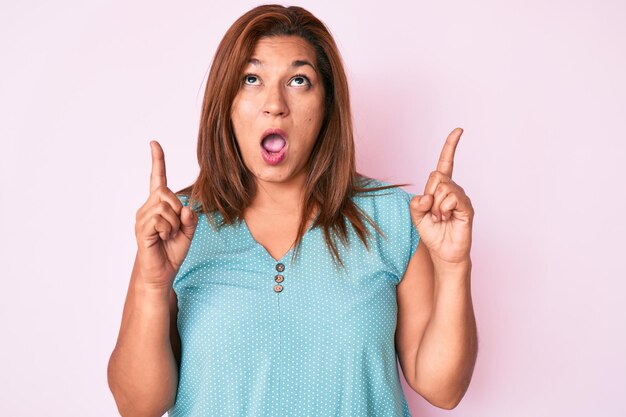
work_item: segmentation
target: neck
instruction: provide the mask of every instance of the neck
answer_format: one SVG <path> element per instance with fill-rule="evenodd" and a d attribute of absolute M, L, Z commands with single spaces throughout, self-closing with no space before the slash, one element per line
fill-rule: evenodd
<path fill-rule="evenodd" d="M 283 214 L 287 215 L 300 214 L 304 195 L 304 186 L 307 175 L 303 174 L 287 182 L 273 182 L 257 180 L 256 187 L 256 193 L 252 202 L 249 207 L 255 211 L 278 215 Z"/>

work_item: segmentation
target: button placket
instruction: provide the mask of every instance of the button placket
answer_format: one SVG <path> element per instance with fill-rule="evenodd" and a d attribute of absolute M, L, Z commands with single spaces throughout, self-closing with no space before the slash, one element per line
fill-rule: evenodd
<path fill-rule="evenodd" d="M 284 264 L 280 263 L 277 263 L 275 268 L 277 272 L 281 273 L 283 272 L 285 268 Z M 278 275 L 275 275 L 275 282 L 279 283 L 283 282 L 284 278 L 284 276 L 280 274 L 276 274 Z M 279 284 L 278 284 L 274 285 L 274 291 L 278 293 L 282 291 L 283 290 L 283 286 Z"/>

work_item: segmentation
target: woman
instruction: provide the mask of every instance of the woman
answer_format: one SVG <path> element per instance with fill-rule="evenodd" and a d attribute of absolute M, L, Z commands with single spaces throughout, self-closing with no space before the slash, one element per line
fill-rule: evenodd
<path fill-rule="evenodd" d="M 423 196 L 412 197 L 400 188 L 356 174 L 348 87 L 341 59 L 330 33 L 319 20 L 302 8 L 267 5 L 252 9 L 233 24 L 218 47 L 206 86 L 198 142 L 199 176 L 194 184 L 174 194 L 167 186 L 163 151 L 157 141 L 150 142 L 153 162 L 150 197 L 137 213 L 136 232 L 138 248 L 116 346 L 109 361 L 108 380 L 121 415 L 228 416 L 411 416 L 399 380 L 396 353 L 409 386 L 436 406 L 451 409 L 459 402 L 469 385 L 476 354 L 476 334 L 470 294 L 470 251 L 473 208 L 463 190 L 451 180 L 453 154 L 462 131 L 456 128 L 447 139 L 437 171 L 433 171 Z"/>

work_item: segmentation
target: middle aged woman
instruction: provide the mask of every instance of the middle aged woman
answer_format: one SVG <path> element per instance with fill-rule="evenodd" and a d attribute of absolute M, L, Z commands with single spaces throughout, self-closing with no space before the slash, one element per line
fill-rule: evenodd
<path fill-rule="evenodd" d="M 163 151 L 157 141 L 151 143 L 152 157 L 151 196 L 138 213 L 138 254 L 117 346 L 110 364 L 110 384 L 120 408 L 131 409 L 130 401 L 143 401 L 158 412 L 169 410 L 169 416 L 239 415 L 272 416 L 411 416 L 399 380 L 396 353 L 409 386 L 437 407 L 455 408 L 468 388 L 477 352 L 477 339 L 470 291 L 472 207 L 462 188 L 451 179 L 454 153 L 462 131 L 456 128 L 447 138 L 436 170 L 431 173 L 422 196 L 412 196 L 402 189 L 357 173 L 348 87 L 341 59 L 333 38 L 323 23 L 303 8 L 266 5 L 251 9 L 232 25 L 218 47 L 206 86 L 198 143 L 199 176 L 194 184 L 174 194 L 167 186 Z M 158 319 L 140 312 L 160 308 L 169 299 L 169 338 L 163 343 L 164 314 Z M 154 380 L 156 366 L 163 380 Z M 140 389 L 138 380 L 151 381 Z"/>

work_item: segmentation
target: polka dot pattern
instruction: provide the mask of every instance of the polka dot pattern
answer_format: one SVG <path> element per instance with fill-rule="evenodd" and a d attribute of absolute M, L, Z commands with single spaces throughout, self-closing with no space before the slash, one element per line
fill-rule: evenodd
<path fill-rule="evenodd" d="M 244 221 L 215 231 L 202 213 L 186 259 L 175 277 L 173 286 L 178 298 L 178 330 L 183 344 L 176 402 L 168 412 L 168 417 L 227 416 L 411 416 L 401 385 L 394 342 L 397 314 L 396 288 L 419 241 L 419 235 L 411 220 L 409 202 L 412 195 L 397 187 L 355 197 L 354 202 L 372 218 L 387 236 L 382 237 L 367 223 L 371 235 L 369 252 L 350 227 L 350 248 L 338 245 L 346 270 L 337 269 L 325 244 L 322 230 L 309 228 L 304 236 L 298 260 L 291 264 L 292 249 L 280 260 L 273 259 L 265 248 L 255 241 Z M 281 290 L 275 291 L 277 274 L 282 275 Z M 278 263 L 285 265 L 283 272 L 276 272 Z M 188 205 L 187 197 L 179 196 L 183 205 Z M 371 186 L 388 184 L 376 180 Z"/>

